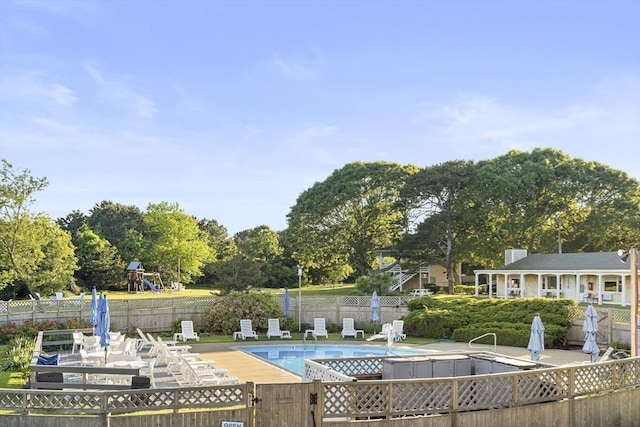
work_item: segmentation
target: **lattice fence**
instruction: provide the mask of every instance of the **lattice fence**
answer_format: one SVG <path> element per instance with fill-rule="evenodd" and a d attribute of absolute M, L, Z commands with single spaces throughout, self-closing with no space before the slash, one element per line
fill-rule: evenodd
<path fill-rule="evenodd" d="M 614 390 L 635 388 L 640 386 L 640 359 L 634 358 L 603 363 L 556 368 L 531 370 L 495 375 L 483 375 L 475 377 L 439 378 L 385 381 L 367 381 L 343 383 L 323 383 L 324 393 L 324 418 L 345 417 L 352 419 L 371 417 L 393 418 L 434 414 L 506 408 L 599 394 L 606 394 Z"/>

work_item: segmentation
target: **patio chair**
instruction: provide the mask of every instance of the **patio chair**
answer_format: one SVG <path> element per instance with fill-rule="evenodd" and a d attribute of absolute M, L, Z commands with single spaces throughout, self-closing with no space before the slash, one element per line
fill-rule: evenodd
<path fill-rule="evenodd" d="M 273 336 L 280 337 L 281 339 L 286 338 L 291 338 L 290 331 L 286 330 L 280 330 L 280 323 L 278 318 L 269 318 L 268 321 L 268 326 L 267 337 L 268 339 Z"/>
<path fill-rule="evenodd" d="M 355 329 L 354 323 L 354 319 L 352 318 L 343 318 L 343 326 L 341 334 L 343 339 L 348 336 L 351 336 L 357 339 L 358 334 L 361 334 L 364 339 L 364 330 L 359 330 Z"/>
<path fill-rule="evenodd" d="M 314 318 L 314 328 L 312 334 L 313 338 L 316 339 L 321 336 L 323 336 L 328 339 L 328 332 L 326 328 L 326 325 L 325 318 Z"/>
<path fill-rule="evenodd" d="M 405 339 L 406 339 L 406 335 L 403 330 L 404 322 L 405 321 L 399 320 L 394 320 L 392 324 L 392 328 L 395 342 L 396 341 L 401 341 Z"/>
<path fill-rule="evenodd" d="M 251 337 L 255 338 L 257 341 L 258 337 L 257 331 L 253 330 L 252 323 L 253 322 L 249 319 L 241 319 L 240 322 L 240 333 L 239 335 L 242 340 L 244 340 Z"/>
<path fill-rule="evenodd" d="M 83 349 L 84 343 L 84 334 L 81 332 L 73 332 L 72 335 L 73 340 L 72 347 L 72 354 L 76 354 L 75 353 L 77 347 L 78 350 Z"/>
<path fill-rule="evenodd" d="M 193 321 L 181 321 L 181 333 L 175 334 L 174 339 L 182 339 L 183 342 L 189 339 L 194 339 L 199 342 L 200 338 L 197 333 L 194 329 Z"/>
<path fill-rule="evenodd" d="M 382 325 L 381 332 L 377 333 L 366 339 L 367 341 L 371 341 L 379 339 L 387 339 L 388 336 L 392 330 L 392 324 L 390 323 L 386 323 Z"/>

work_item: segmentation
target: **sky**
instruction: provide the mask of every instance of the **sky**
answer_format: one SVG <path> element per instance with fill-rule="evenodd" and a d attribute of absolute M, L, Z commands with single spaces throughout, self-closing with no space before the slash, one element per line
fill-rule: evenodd
<path fill-rule="evenodd" d="M 287 229 L 286 216 L 301 193 L 351 162 L 385 161 L 424 167 L 452 160 L 485 160 L 517 150 L 552 147 L 574 158 L 597 161 L 640 180 L 640 0 L 588 0 L 486 1 L 482 0 L 358 1 L 72 0 L 22 1 L 0 0 L 0 156 L 19 170 L 29 170 L 34 177 L 46 177 L 50 185 L 36 195 L 32 210 L 58 218 L 77 210 L 86 213 L 105 200 L 146 209 L 149 203 L 178 203 L 183 212 L 201 219 L 214 219 L 231 234 L 265 224 L 275 231 Z"/>

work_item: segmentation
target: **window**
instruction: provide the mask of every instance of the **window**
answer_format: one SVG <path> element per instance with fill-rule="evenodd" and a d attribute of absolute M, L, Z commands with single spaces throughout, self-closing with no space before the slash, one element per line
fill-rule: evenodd
<path fill-rule="evenodd" d="M 604 282 L 604 291 L 607 292 L 621 292 L 622 290 L 622 286 L 617 277 L 613 276 L 606 276 L 603 278 Z"/>
<path fill-rule="evenodd" d="M 542 288 L 548 290 L 557 290 L 558 288 L 558 281 L 556 276 L 544 276 L 542 282 Z M 560 283 L 560 289 L 562 289 L 561 282 Z"/>

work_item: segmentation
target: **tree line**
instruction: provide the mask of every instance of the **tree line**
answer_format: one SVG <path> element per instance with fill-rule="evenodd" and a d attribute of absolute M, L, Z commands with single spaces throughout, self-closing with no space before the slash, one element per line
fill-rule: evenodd
<path fill-rule="evenodd" d="M 624 173 L 597 162 L 577 159 L 551 148 L 537 148 L 530 152 L 514 151 L 482 162 L 455 160 L 423 167 L 386 162 L 352 162 L 335 171 L 327 178 L 301 193 L 287 215 L 287 228 L 278 232 L 263 225 L 231 235 L 214 219 L 198 219 L 184 212 L 176 202 L 150 203 L 145 210 L 111 201 L 99 202 L 86 214 L 76 210 L 56 220 L 30 210 L 37 194 L 49 185 L 47 179 L 33 177 L 28 169 L 18 170 L 5 159 L 0 170 L 0 296 L 4 299 L 35 291 L 45 294 L 61 290 L 126 289 L 125 266 L 132 261 L 140 261 L 149 272 L 159 272 L 165 281 L 205 284 L 227 291 L 259 287 L 284 287 L 297 285 L 297 265 L 303 266 L 305 282 L 316 284 L 350 281 L 382 271 L 379 254 L 382 249 L 391 258 L 401 260 L 404 269 L 417 269 L 420 265 L 441 264 L 448 270 L 449 290 L 462 279 L 455 276 L 454 264 L 462 263 L 467 274 L 475 268 L 492 268 L 502 265 L 504 248 L 524 248 L 533 253 L 614 251 L 619 248 L 637 247 L 640 240 L 640 182 Z"/>

